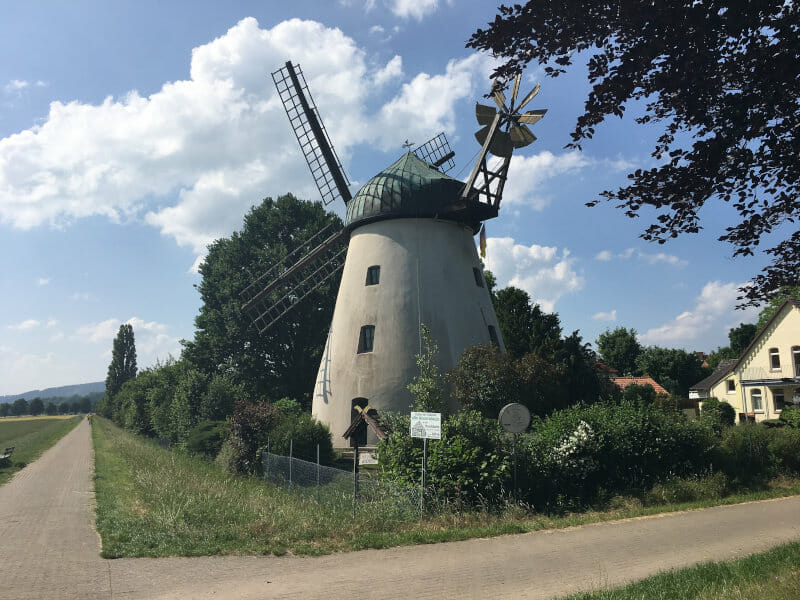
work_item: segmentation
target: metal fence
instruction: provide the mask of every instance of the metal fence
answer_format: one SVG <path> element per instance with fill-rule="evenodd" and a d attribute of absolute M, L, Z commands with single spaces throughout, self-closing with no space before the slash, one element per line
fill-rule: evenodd
<path fill-rule="evenodd" d="M 320 504 L 335 506 L 352 505 L 354 512 L 357 507 L 377 503 L 384 504 L 388 503 L 402 511 L 411 510 L 415 511 L 420 509 L 420 493 L 419 489 L 399 485 L 381 480 L 377 475 L 359 472 L 357 479 L 353 472 L 327 466 L 293 457 L 274 454 L 264 450 L 261 454 L 261 465 L 263 479 L 302 495 L 315 498 Z"/>

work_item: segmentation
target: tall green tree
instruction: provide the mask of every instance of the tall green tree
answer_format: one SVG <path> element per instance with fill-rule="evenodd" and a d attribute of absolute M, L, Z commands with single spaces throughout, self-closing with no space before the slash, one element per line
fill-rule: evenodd
<path fill-rule="evenodd" d="M 710 374 L 710 369 L 704 368 L 699 358 L 694 354 L 681 349 L 675 349 L 651 346 L 644 349 L 637 359 L 636 363 L 640 372 L 651 377 L 673 395 L 687 398 L 689 387 Z"/>
<path fill-rule="evenodd" d="M 264 333 L 259 333 L 242 309 L 242 291 L 325 225 L 343 226 L 336 214 L 326 212 L 321 204 L 298 200 L 291 194 L 274 199 L 268 198 L 245 215 L 243 228 L 229 237 L 218 239 L 209 246 L 209 252 L 199 269 L 202 280 L 197 287 L 203 303 L 195 320 L 196 329 L 193 341 L 184 341 L 183 356 L 192 366 L 208 376 L 228 374 L 245 387 L 249 397 L 276 400 L 285 397 L 295 398 L 309 408 L 315 378 L 330 322 L 340 277 L 333 277 L 323 286 L 310 294 Z"/>
<path fill-rule="evenodd" d="M 29 405 L 29 411 L 31 415 L 36 416 L 41 415 L 44 411 L 44 404 L 41 398 L 37 397 L 32 400 Z"/>
<path fill-rule="evenodd" d="M 485 50 L 502 61 L 494 75 L 506 80 L 532 62 L 543 66 L 547 76 L 558 77 L 577 59 L 587 61 L 589 84 L 584 113 L 579 116 L 567 147 L 577 148 L 603 130 L 599 127 L 610 117 L 622 117 L 628 104 L 635 104 L 641 114 L 634 120 L 645 128 L 660 124 L 662 133 L 652 151 L 654 166 L 632 172 L 627 186 L 600 194 L 632 217 L 657 211 L 655 221 L 644 230 L 642 238 L 662 243 L 684 233 L 696 233 L 702 228 L 700 214 L 705 203 L 727 202 L 738 215 L 718 239 L 732 244 L 734 257 L 751 255 L 763 240 L 782 240 L 765 251 L 773 259 L 754 280 L 754 285 L 740 289 L 746 303 L 756 305 L 778 293 L 781 287 L 800 284 L 800 230 L 796 225 L 800 212 L 800 111 L 800 13 L 796 3 L 783 0 L 746 1 L 648 0 L 564 0 L 560 2 L 532 1 L 503 7 L 486 29 L 478 29 L 466 45 Z"/>
<path fill-rule="evenodd" d="M 107 395 L 112 398 L 118 393 L 124 383 L 136 377 L 137 369 L 136 349 L 133 328 L 131 324 L 121 324 L 113 343 L 112 358 L 105 383 Z"/>
<path fill-rule="evenodd" d="M 552 355 L 561 344 L 561 326 L 557 313 L 545 313 L 537 304 L 533 304 L 528 293 L 516 287 L 511 286 L 498 290 L 494 295 L 494 306 L 506 350 L 512 358 L 519 358 L 528 353 L 536 351 L 546 355 Z"/>
<path fill-rule="evenodd" d="M 637 332 L 631 328 L 618 327 L 613 330 L 606 330 L 598 336 L 597 345 L 601 361 L 617 370 L 620 375 L 634 375 L 637 371 L 636 360 L 642 352 L 642 348 L 637 339 Z"/>
<path fill-rule="evenodd" d="M 28 414 L 29 410 L 29 406 L 28 401 L 23 398 L 20 398 L 13 401 L 11 413 L 15 416 L 19 416 L 23 415 Z"/>

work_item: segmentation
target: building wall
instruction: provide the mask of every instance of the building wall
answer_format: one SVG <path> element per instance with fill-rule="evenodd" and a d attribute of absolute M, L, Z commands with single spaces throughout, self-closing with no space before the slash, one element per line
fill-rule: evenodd
<path fill-rule="evenodd" d="M 731 404 L 738 414 L 743 413 L 754 414 L 756 421 L 778 418 L 781 410 L 776 410 L 774 402 L 776 391 L 782 390 L 786 404 L 790 404 L 798 386 L 791 384 L 777 385 L 742 385 L 743 381 L 751 380 L 778 379 L 798 376 L 792 351 L 792 347 L 800 347 L 800 309 L 790 304 L 786 304 L 770 325 L 759 337 L 734 370 L 709 390 L 711 396 Z M 756 389 L 761 391 L 762 410 L 753 410 L 751 391 Z M 776 369 L 771 368 L 770 359 L 770 351 L 773 347 L 777 349 L 780 357 L 780 368 Z M 733 380 L 735 384 L 735 392 L 727 392 L 727 380 Z"/>
<path fill-rule="evenodd" d="M 429 327 L 439 347 L 439 366 L 443 372 L 454 367 L 463 351 L 472 345 L 490 343 L 489 325 L 493 327 L 501 346 L 499 327 L 485 283 L 471 230 L 449 221 L 430 219 L 394 219 L 363 225 L 352 232 L 331 327 L 315 385 L 312 413 L 331 428 L 334 446 L 340 447 L 348 444 L 340 435 L 351 423 L 351 406 L 354 399 L 363 398 L 378 410 L 409 412 L 412 399 L 407 386 L 418 373 L 415 359 L 421 348 L 420 321 Z M 358 353 L 360 329 L 366 325 L 375 325 L 374 346 L 371 352 Z M 367 271 L 370 266 L 380 266 L 380 283 L 366 286 Z M 477 285 L 473 269 L 478 269 L 483 288 Z"/>

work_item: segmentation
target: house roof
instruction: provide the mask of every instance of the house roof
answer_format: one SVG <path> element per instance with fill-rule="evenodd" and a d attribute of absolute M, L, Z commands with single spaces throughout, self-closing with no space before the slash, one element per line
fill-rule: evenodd
<path fill-rule="evenodd" d="M 739 359 L 722 359 L 719 363 L 711 375 L 691 386 L 689 390 L 708 390 L 732 370 L 737 363 Z"/>
<path fill-rule="evenodd" d="M 657 394 L 661 394 L 668 395 L 668 391 L 654 380 L 650 377 L 614 377 L 610 379 L 616 386 L 623 390 L 631 385 L 638 385 L 640 386 L 649 385 L 654 389 Z"/>
<path fill-rule="evenodd" d="M 752 347 L 757 343 L 760 338 L 782 311 L 784 307 L 790 304 L 796 308 L 800 309 L 800 299 L 785 299 L 766 323 L 756 334 L 753 339 L 747 347 L 737 359 L 730 359 L 721 361 L 716 370 L 708 377 L 690 387 L 690 390 L 708 390 L 728 373 L 736 369 L 743 359 L 749 352 Z M 724 363 L 730 363 L 724 371 L 720 369 Z"/>

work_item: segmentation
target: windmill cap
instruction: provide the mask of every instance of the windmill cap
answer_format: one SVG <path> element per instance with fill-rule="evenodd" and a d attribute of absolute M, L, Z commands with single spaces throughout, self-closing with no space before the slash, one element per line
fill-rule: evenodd
<path fill-rule="evenodd" d="M 407 152 L 393 164 L 369 180 L 348 203 L 345 225 L 349 229 L 371 222 L 384 219 L 410 217 L 434 217 L 439 215 L 441 209 L 457 200 L 464 186 L 463 182 L 446 175 L 419 158 L 411 152 Z"/>

